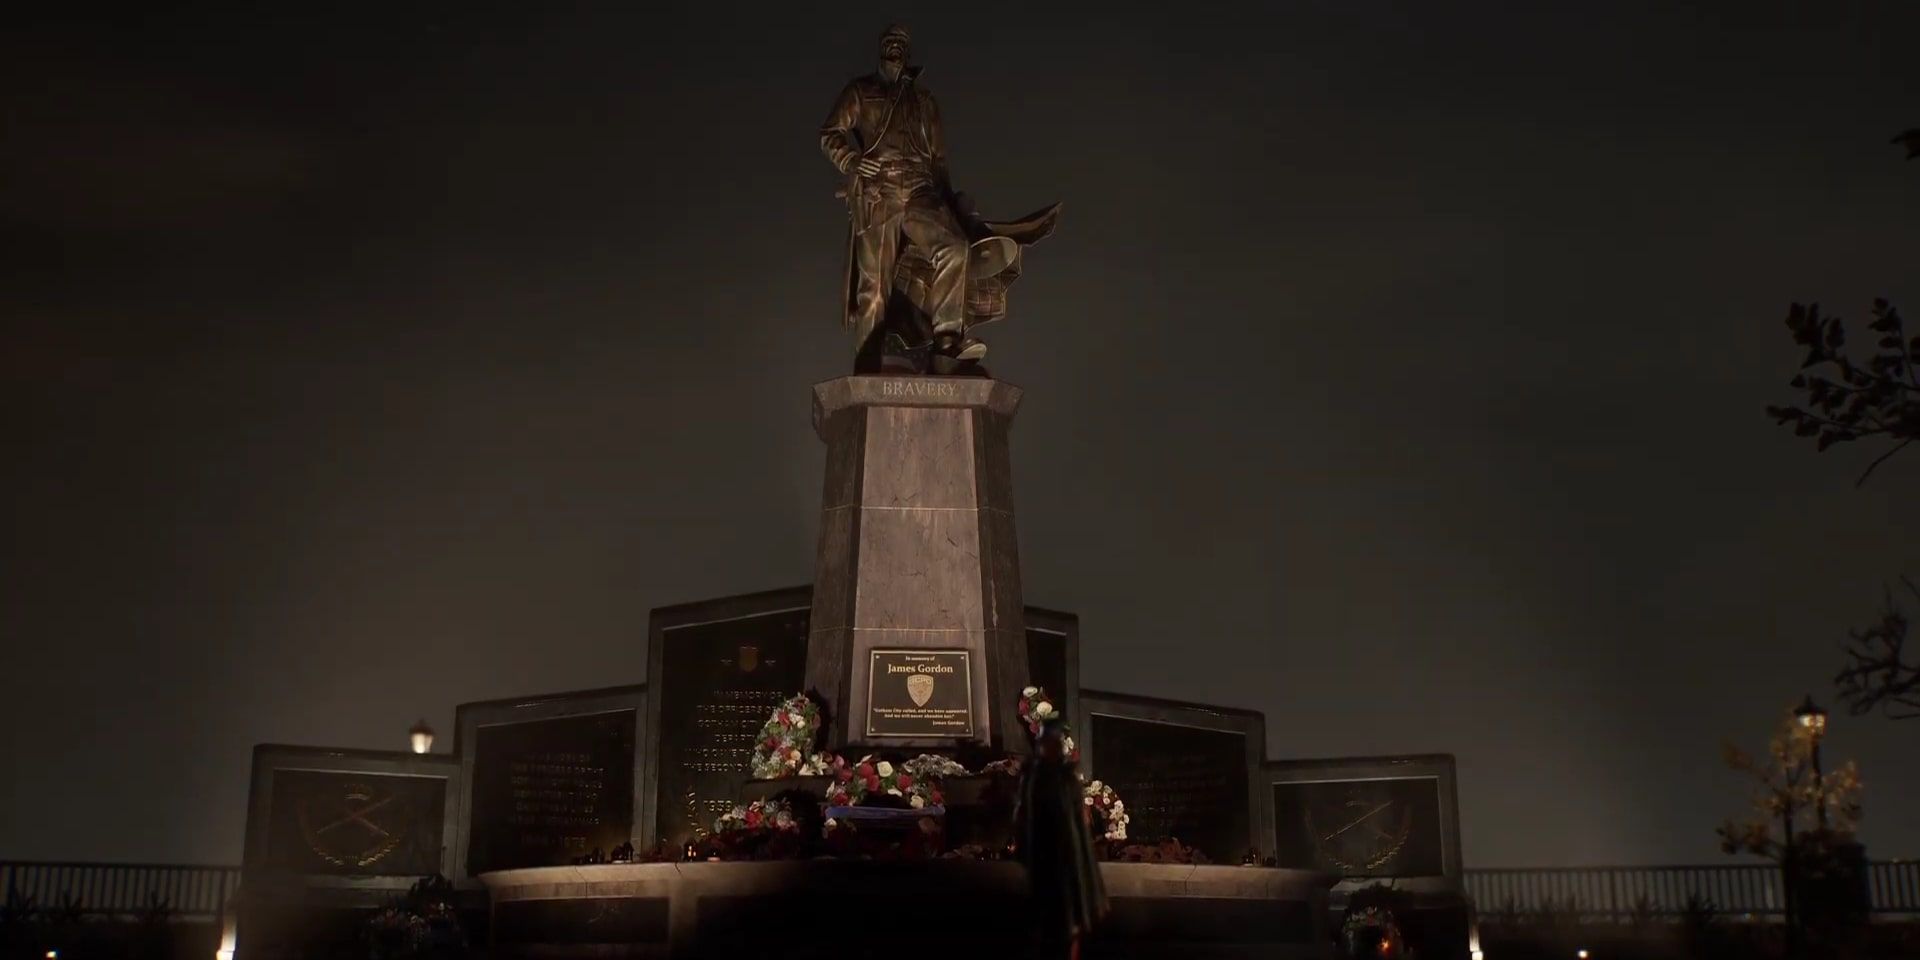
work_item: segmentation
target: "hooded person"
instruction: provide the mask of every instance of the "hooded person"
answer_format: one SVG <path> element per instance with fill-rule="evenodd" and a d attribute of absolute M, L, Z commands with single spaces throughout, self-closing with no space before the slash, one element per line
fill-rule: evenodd
<path fill-rule="evenodd" d="M 1034 743 L 1034 751 L 1023 768 L 1016 818 L 1016 856 L 1026 868 L 1039 938 L 1053 956 L 1077 958 L 1083 938 L 1109 910 L 1094 846 L 1089 814 L 1073 758 L 1066 749 L 1064 721 L 1057 717 L 1044 721 Z"/>

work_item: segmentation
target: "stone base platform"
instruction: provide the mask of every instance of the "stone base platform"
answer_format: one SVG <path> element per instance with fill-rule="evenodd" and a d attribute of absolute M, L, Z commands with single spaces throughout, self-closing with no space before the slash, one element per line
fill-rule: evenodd
<path fill-rule="evenodd" d="M 500 871 L 481 875 L 491 900 L 491 957 L 642 957 L 647 958 L 736 957 L 1012 960 L 1033 955 L 1028 944 L 1025 874 L 1017 864 L 952 860 L 911 863 L 822 860 L 814 861 L 611 864 Z M 1229 866 L 1110 863 L 1101 865 L 1113 913 L 1082 955 L 1097 958 L 1327 958 L 1333 954 L 1326 899 L 1335 877 L 1307 871 Z"/>

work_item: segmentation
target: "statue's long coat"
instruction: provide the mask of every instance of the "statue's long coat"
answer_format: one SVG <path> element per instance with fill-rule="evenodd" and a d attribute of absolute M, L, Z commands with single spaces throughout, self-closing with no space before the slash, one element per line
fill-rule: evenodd
<path fill-rule="evenodd" d="M 930 158 L 933 191 L 951 210 L 972 244 L 967 295 L 967 326 L 1005 317 L 1007 288 L 1020 274 L 1020 250 L 1051 233 L 1061 207 L 1058 203 L 1013 221 L 985 221 L 976 215 L 964 194 L 954 194 L 948 181 L 944 140 L 936 101 L 918 82 L 920 67 L 908 69 L 904 88 L 891 85 L 876 73 L 852 80 L 841 92 L 820 131 L 821 150 L 847 178 L 842 194 L 848 203 L 849 225 L 843 288 L 843 326 L 852 331 L 859 326 L 856 292 L 860 281 L 854 247 L 876 223 L 883 223 L 893 215 L 876 191 L 865 190 L 853 167 L 890 130 L 903 139 L 909 150 Z M 923 259 L 904 254 L 898 260 L 893 282 L 919 304 L 929 268 Z M 865 237 L 866 242 L 900 242 L 899 238 Z"/>

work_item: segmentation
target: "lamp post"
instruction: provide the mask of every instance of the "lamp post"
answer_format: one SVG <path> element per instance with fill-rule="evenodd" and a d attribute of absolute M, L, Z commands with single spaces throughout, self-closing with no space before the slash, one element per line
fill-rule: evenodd
<path fill-rule="evenodd" d="M 1795 812 L 1793 798 L 1793 775 L 1790 767 L 1788 773 L 1787 796 L 1783 814 L 1785 840 L 1782 858 L 1783 878 L 1785 885 L 1785 914 L 1788 954 L 1791 958 L 1801 956 L 1801 918 L 1797 909 L 1799 899 L 1797 887 L 1800 855 L 1794 842 L 1793 823 Z M 1808 736 L 1810 744 L 1810 758 L 1814 780 L 1817 822 L 1823 839 L 1827 824 L 1824 783 L 1820 766 L 1819 746 L 1826 727 L 1827 713 L 1813 702 L 1809 693 L 1793 712 L 1795 723 Z"/>
<path fill-rule="evenodd" d="M 1811 746 L 1811 760 L 1816 790 L 1816 813 L 1819 828 L 1823 835 L 1827 828 L 1827 817 L 1824 779 L 1821 767 L 1820 747 L 1826 726 L 1828 715 L 1826 711 L 1815 704 L 1809 693 L 1794 713 L 1795 720 L 1809 737 Z"/>
<path fill-rule="evenodd" d="M 435 733 L 425 720 L 421 719 L 411 728 L 409 732 L 412 749 L 415 754 L 425 754 L 430 752 L 435 737 Z"/>

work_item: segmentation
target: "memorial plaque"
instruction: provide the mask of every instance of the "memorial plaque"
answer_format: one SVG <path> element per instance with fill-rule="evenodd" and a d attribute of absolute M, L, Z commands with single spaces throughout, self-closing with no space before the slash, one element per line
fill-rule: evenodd
<path fill-rule="evenodd" d="M 969 651 L 960 650 L 900 649 L 870 650 L 868 706 L 865 736 L 872 738 L 899 737 L 943 737 L 968 738 L 972 732 L 974 719 Z"/>
<path fill-rule="evenodd" d="M 1351 878 L 1460 878 L 1457 807 L 1453 758 L 1447 754 L 1277 761 L 1266 764 L 1273 814 L 1273 849 L 1280 866 L 1318 870 Z"/>
<path fill-rule="evenodd" d="M 606 852 L 632 838 L 637 711 L 631 709 L 479 726 L 473 744 L 471 830 L 466 869 L 471 876 L 493 870 L 566 864 L 595 850 Z"/>
<path fill-rule="evenodd" d="M 736 803 L 741 785 L 750 775 L 750 757 L 756 735 L 777 704 L 802 691 L 808 624 L 805 589 L 737 597 L 655 611 L 650 665 L 658 741 L 654 771 L 654 836 L 675 847 L 710 830 L 714 821 Z"/>
<path fill-rule="evenodd" d="M 299 873 L 359 876 L 422 876 L 440 872 L 447 789 L 446 778 L 321 770 L 279 769 L 271 771 L 270 815 L 265 867 Z"/>
<path fill-rule="evenodd" d="M 1276 854 L 1282 866 L 1314 869 L 1349 877 L 1392 877 L 1435 876 L 1443 873 L 1437 777 L 1281 783 L 1273 784 Z"/>
<path fill-rule="evenodd" d="M 1246 734 L 1095 713 L 1091 721 L 1091 740 L 1097 747 L 1092 775 L 1112 786 L 1131 813 L 1130 837 L 1152 842 L 1172 837 L 1201 851 L 1215 863 L 1237 862 L 1250 847 L 1251 815 L 1249 804 L 1248 746 Z"/>

